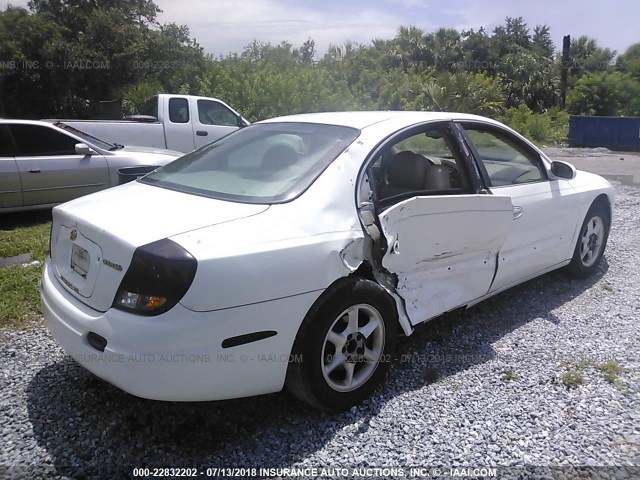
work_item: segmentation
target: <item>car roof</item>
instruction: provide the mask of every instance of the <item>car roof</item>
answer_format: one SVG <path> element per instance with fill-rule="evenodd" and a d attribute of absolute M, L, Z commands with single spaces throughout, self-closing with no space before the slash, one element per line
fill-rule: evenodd
<path fill-rule="evenodd" d="M 278 117 L 262 121 L 257 123 L 290 122 L 317 123 L 342 126 L 356 128 L 361 130 L 375 124 L 388 121 L 394 121 L 394 123 L 406 123 L 407 126 L 417 123 L 428 121 L 469 120 L 481 121 L 491 123 L 499 123 L 488 118 L 476 115 L 462 113 L 446 112 L 406 111 L 351 111 L 347 112 L 328 112 L 300 114 Z"/>

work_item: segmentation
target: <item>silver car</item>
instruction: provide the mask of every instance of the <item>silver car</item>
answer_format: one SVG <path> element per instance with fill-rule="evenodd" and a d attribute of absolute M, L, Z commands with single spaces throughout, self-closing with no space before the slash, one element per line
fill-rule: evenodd
<path fill-rule="evenodd" d="M 118 169 L 140 166 L 156 167 L 164 165 L 179 157 L 183 153 L 168 150 L 139 147 L 127 147 L 106 142 L 60 122 L 0 119 L 0 213 L 22 210 L 46 208 L 122 183 L 126 177 Z"/>

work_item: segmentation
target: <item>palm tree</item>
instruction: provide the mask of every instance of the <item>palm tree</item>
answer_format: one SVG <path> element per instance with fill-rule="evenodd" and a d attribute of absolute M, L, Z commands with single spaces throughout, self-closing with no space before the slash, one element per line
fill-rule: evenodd
<path fill-rule="evenodd" d="M 415 67 L 421 62 L 425 60 L 426 52 L 426 45 L 424 39 L 424 32 L 419 28 L 412 26 L 407 27 L 401 26 L 399 32 L 393 40 L 389 55 L 395 59 L 397 64 L 406 69 L 411 67 Z"/>

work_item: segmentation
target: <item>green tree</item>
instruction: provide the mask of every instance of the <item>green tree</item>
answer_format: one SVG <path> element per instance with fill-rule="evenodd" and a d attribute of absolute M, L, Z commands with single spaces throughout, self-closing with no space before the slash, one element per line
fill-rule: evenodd
<path fill-rule="evenodd" d="M 462 32 L 462 43 L 463 59 L 458 67 L 458 71 L 484 72 L 494 76 L 498 67 L 499 56 L 491 37 L 487 33 L 483 27 L 476 31 L 472 29 Z"/>
<path fill-rule="evenodd" d="M 145 102 L 155 95 L 162 93 L 163 89 L 161 84 L 156 81 L 143 81 L 134 85 L 130 85 L 124 88 L 123 94 L 122 109 L 125 116 L 139 114 L 142 106 Z"/>
<path fill-rule="evenodd" d="M 242 52 L 214 58 L 204 53 L 186 27 L 172 23 L 159 25 L 157 5 L 151 0 L 31 0 L 28 9 L 8 8 L 0 13 L 0 81 L 3 93 L 0 99 L 0 115 L 34 117 L 96 116 L 102 100 L 122 100 L 124 114 L 136 113 L 147 98 L 158 92 L 194 94 L 221 97 L 252 120 L 288 113 L 342 109 L 397 109 L 466 111 L 496 116 L 506 109 L 515 121 L 525 115 L 532 115 L 534 124 L 526 126 L 540 139 L 546 130 L 556 130 L 547 112 L 557 104 L 560 66 L 548 25 L 538 25 L 531 31 L 522 17 L 508 18 L 490 33 L 483 28 L 460 31 L 446 27 L 428 33 L 414 26 L 402 26 L 392 39 L 373 39 L 370 44 L 347 43 L 330 46 L 326 52 L 317 52 L 315 42 L 310 38 L 298 47 L 286 41 L 273 44 L 254 40 Z M 637 111 L 637 87 L 640 76 L 640 43 L 631 47 L 613 63 L 615 52 L 598 46 L 594 40 L 584 36 L 573 40 L 569 107 L 576 113 L 617 112 L 611 114 L 631 114 Z"/>
<path fill-rule="evenodd" d="M 310 64 L 314 62 L 315 53 L 315 41 L 309 38 L 303 44 L 300 48 L 300 62 L 306 64 Z"/>
<path fill-rule="evenodd" d="M 0 98 L 0 116 L 14 116 L 28 118 L 43 116 L 47 113 L 53 115 L 61 114 L 69 108 L 79 107 L 82 100 L 72 95 L 62 98 L 51 93 L 61 90 L 68 80 L 61 69 L 51 67 L 60 64 L 64 61 L 68 47 L 56 23 L 46 17 L 31 15 L 26 9 L 9 7 L 6 11 L 0 13 L 0 58 L 4 64 L 0 72 L 0 87 L 2 91 Z"/>
<path fill-rule="evenodd" d="M 630 74 L 617 72 L 601 72 L 583 76 L 575 84 L 569 92 L 567 99 L 568 110 L 572 113 L 579 114 L 616 116 L 621 115 L 640 116 L 640 82 Z"/>
<path fill-rule="evenodd" d="M 501 112 L 504 101 L 504 94 L 498 81 L 486 75 L 478 73 L 456 73 L 452 74 L 442 74 L 426 83 L 423 88 L 426 95 L 426 102 L 430 110 L 473 113 L 490 116 L 494 116 Z"/>
<path fill-rule="evenodd" d="M 392 41 L 392 45 L 389 52 L 394 61 L 394 66 L 398 66 L 405 69 L 410 68 L 416 68 L 427 59 L 427 47 L 424 35 L 424 31 L 417 27 L 413 26 L 405 27 L 400 27 L 397 35 Z"/>
<path fill-rule="evenodd" d="M 423 55 L 427 63 L 427 67 L 439 71 L 454 71 L 464 57 L 461 35 L 457 30 L 450 28 L 441 28 L 436 31 L 428 34 L 424 36 L 423 40 L 425 51 Z"/>
<path fill-rule="evenodd" d="M 532 51 L 519 47 L 512 53 L 508 54 L 503 57 L 498 75 L 502 82 L 506 95 L 505 103 L 507 107 L 517 106 L 523 103 L 536 112 L 540 112 L 556 103 L 559 81 L 552 59 L 539 55 L 536 51 Z"/>
<path fill-rule="evenodd" d="M 640 43 L 636 43 L 628 48 L 625 52 L 617 58 L 616 66 L 618 70 L 628 73 L 635 77 L 636 79 L 640 80 Z"/>
<path fill-rule="evenodd" d="M 492 38 L 493 46 L 500 58 L 510 53 L 513 53 L 518 47 L 526 49 L 530 48 L 531 39 L 528 26 L 522 17 L 513 18 L 507 17 L 504 25 L 499 26 L 494 29 Z"/>
<path fill-rule="evenodd" d="M 570 52 L 569 79 L 573 82 L 582 76 L 598 72 L 611 71 L 616 52 L 607 48 L 600 48 L 596 40 L 585 36 L 571 39 Z"/>
<path fill-rule="evenodd" d="M 0 108 L 0 114 L 7 116 L 40 117 L 47 116 L 94 116 L 99 114 L 101 100 L 118 100 L 127 86 L 146 81 L 158 81 L 166 92 L 180 91 L 203 68 L 205 57 L 201 49 L 191 37 L 187 28 L 173 24 L 159 25 L 156 19 L 159 9 L 151 0 L 140 0 L 133 2 L 122 0 L 31 0 L 29 10 L 9 8 L 0 12 L 0 54 L 16 62 L 16 68 L 1 70 L 0 79 L 5 99 Z"/>
<path fill-rule="evenodd" d="M 540 56 L 548 58 L 553 58 L 555 46 L 551 36 L 550 29 L 547 25 L 537 25 L 534 29 L 533 34 L 531 37 L 531 46 L 533 51 Z"/>

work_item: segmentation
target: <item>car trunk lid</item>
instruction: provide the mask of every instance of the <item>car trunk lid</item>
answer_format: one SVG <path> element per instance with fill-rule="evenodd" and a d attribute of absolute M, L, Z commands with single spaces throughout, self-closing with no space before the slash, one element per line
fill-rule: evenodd
<path fill-rule="evenodd" d="M 107 311 L 111 306 L 116 293 L 137 247 L 168 237 L 200 228 L 236 220 L 258 214 L 268 209 L 269 205 L 255 205 L 229 202 L 197 196 L 135 182 L 77 199 L 54 208 L 51 244 L 51 257 L 56 275 L 62 285 L 74 296 L 87 305 L 99 311 Z"/>

